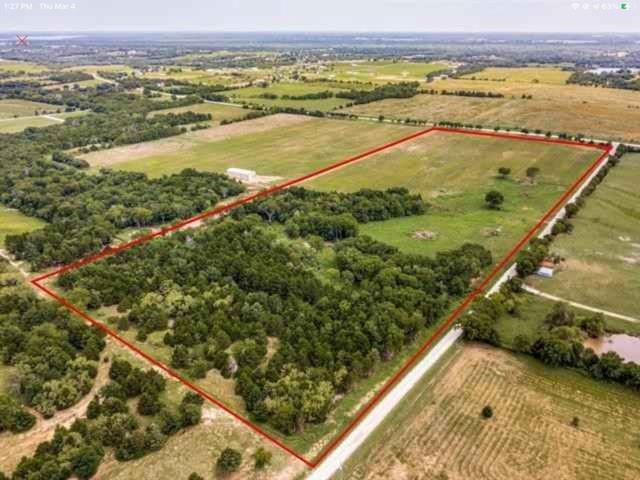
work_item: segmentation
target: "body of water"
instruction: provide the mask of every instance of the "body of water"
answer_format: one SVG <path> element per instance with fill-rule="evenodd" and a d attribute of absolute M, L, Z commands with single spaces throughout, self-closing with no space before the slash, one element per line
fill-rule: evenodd
<path fill-rule="evenodd" d="M 615 334 L 606 336 L 596 339 L 587 339 L 583 345 L 594 350 L 596 354 L 600 355 L 607 352 L 614 351 L 626 361 L 631 361 L 640 364 L 640 338 L 624 334 Z"/>

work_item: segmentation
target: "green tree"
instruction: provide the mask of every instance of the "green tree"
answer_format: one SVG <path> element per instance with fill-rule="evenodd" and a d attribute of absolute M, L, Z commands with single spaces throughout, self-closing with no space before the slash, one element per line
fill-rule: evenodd
<path fill-rule="evenodd" d="M 222 474 L 226 474 L 231 473 L 238 470 L 242 462 L 242 456 L 240 452 L 234 449 L 230 448 L 225 448 L 221 453 L 217 460 L 216 465 L 216 471 Z"/>
<path fill-rule="evenodd" d="M 498 191 L 493 190 L 488 192 L 485 196 L 485 201 L 489 209 L 499 210 L 501 206 L 504 202 L 504 196 Z"/>
<path fill-rule="evenodd" d="M 509 176 L 511 172 L 511 169 L 507 167 L 500 167 L 499 166 L 498 171 L 500 178 L 505 179 L 507 179 Z"/>
<path fill-rule="evenodd" d="M 272 457 L 272 453 L 260 446 L 253 454 L 254 460 L 254 466 L 257 471 L 264 468 L 270 464 Z"/>

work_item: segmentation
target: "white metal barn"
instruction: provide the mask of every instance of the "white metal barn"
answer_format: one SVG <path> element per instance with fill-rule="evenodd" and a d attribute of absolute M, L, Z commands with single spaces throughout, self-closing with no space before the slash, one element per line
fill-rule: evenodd
<path fill-rule="evenodd" d="M 251 182 L 255 181 L 256 177 L 256 173 L 255 171 L 237 168 L 228 168 L 226 171 L 227 175 L 230 177 L 243 182 Z"/>

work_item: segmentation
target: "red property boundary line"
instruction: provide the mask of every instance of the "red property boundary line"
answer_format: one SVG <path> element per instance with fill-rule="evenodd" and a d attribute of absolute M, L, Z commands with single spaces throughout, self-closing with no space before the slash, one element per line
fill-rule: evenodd
<path fill-rule="evenodd" d="M 612 149 L 612 145 L 592 144 L 569 140 L 454 128 L 431 127 L 374 148 L 299 177 L 213 209 L 154 232 L 117 246 L 102 251 L 32 279 L 31 283 L 70 311 L 113 338 L 205 399 L 228 413 L 255 432 L 262 436 L 309 467 L 314 468 L 346 437 L 382 397 L 387 393 L 427 350 L 434 343 L 449 330 L 454 323 L 475 298 L 480 295 L 494 278 L 513 258 L 516 254 L 554 214 L 604 160 Z M 44 285 L 44 281 L 64 273 L 81 267 L 147 242 L 204 219 L 224 214 L 236 208 L 339 168 L 366 158 L 432 132 L 438 132 L 467 135 L 599 149 L 603 152 L 564 193 L 537 223 L 522 238 L 494 268 L 474 291 L 470 293 L 440 326 L 385 384 L 338 435 L 312 460 L 308 460 L 251 421 L 235 412 L 204 390 L 183 377 L 120 335 Z"/>

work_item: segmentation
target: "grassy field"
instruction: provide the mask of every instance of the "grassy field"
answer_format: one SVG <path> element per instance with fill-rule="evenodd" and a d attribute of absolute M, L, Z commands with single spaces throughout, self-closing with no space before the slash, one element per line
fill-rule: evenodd
<path fill-rule="evenodd" d="M 627 154 L 587 200 L 586 205 L 571 222 L 576 226 L 571 235 L 559 235 L 552 245 L 552 250 L 566 259 L 558 273 L 551 279 L 531 278 L 530 281 L 536 288 L 569 300 L 629 316 L 640 318 L 640 298 L 632 293 L 640 291 L 640 193 L 637 188 L 640 181 L 640 154 Z"/>
<path fill-rule="evenodd" d="M 330 84 L 316 83 L 276 83 L 266 87 L 248 87 L 224 92 L 231 97 L 232 101 L 243 102 L 268 106 L 273 106 L 299 108 L 304 108 L 308 110 L 313 110 L 328 111 L 347 104 L 351 100 L 339 98 L 333 98 L 309 100 L 295 100 L 279 98 L 277 99 L 269 99 L 261 98 L 260 95 L 267 94 L 274 94 L 280 97 L 285 95 L 296 96 L 327 91 L 338 92 L 347 88 L 336 88 Z"/>
<path fill-rule="evenodd" d="M 561 85 L 565 84 L 572 72 L 563 71 L 559 68 L 551 67 L 527 67 L 525 68 L 488 68 L 476 73 L 463 76 L 461 78 L 465 79 L 516 82 L 533 83 L 539 83 Z"/>
<path fill-rule="evenodd" d="M 17 211 L 0 206 L 0 247 L 4 247 L 4 241 L 7 235 L 24 233 L 35 230 L 44 226 L 44 222 L 41 221 L 32 217 L 28 217 Z"/>
<path fill-rule="evenodd" d="M 144 172 L 153 177 L 178 172 L 185 168 L 195 168 L 199 170 L 224 172 L 229 167 L 250 168 L 262 175 L 290 178 L 304 174 L 367 149 L 412 133 L 417 129 L 400 126 L 320 119 L 299 116 L 277 115 L 191 133 L 172 138 L 88 154 L 83 157 L 96 167 L 107 166 L 123 170 Z"/>
<path fill-rule="evenodd" d="M 251 112 L 251 110 L 233 106 L 208 103 L 200 103 L 192 105 L 154 111 L 150 113 L 150 117 L 172 113 L 177 114 L 189 111 L 197 113 L 212 114 L 212 122 L 219 124 L 223 120 L 236 120 L 246 115 Z"/>
<path fill-rule="evenodd" d="M 0 133 L 16 133 L 22 131 L 27 128 L 36 128 L 45 127 L 58 124 L 65 119 L 86 114 L 88 112 L 82 111 L 77 111 L 75 112 L 68 112 L 49 114 L 46 116 L 29 116 L 14 118 L 10 118 L 0 119 Z M 59 119 L 60 121 L 54 120 Z"/>
<path fill-rule="evenodd" d="M 399 61 L 397 62 L 375 61 L 357 61 L 352 62 L 340 62 L 329 65 L 328 69 L 322 72 L 319 76 L 323 78 L 328 78 L 332 80 L 383 83 L 405 81 L 425 81 L 425 76 L 429 73 L 448 68 L 447 63 L 420 63 Z"/>
<path fill-rule="evenodd" d="M 323 190 L 353 191 L 363 188 L 383 189 L 396 186 L 405 186 L 433 205 L 424 216 L 398 218 L 383 222 L 374 222 L 361 226 L 361 232 L 412 253 L 432 254 L 458 246 L 464 242 L 479 242 L 491 249 L 496 258 L 503 255 L 543 214 L 572 182 L 598 156 L 596 150 L 442 133 L 435 133 L 420 138 L 313 180 L 306 186 Z M 500 191 L 506 199 L 503 209 L 498 211 L 486 209 L 483 196 L 492 189 Z M 534 185 L 526 180 L 525 170 L 532 166 L 538 167 L 541 172 Z M 502 166 L 511 168 L 510 179 L 498 179 L 497 169 Z M 436 238 L 426 239 L 414 238 L 414 232 L 431 232 Z"/>
<path fill-rule="evenodd" d="M 55 112 L 62 107 L 44 103 L 15 99 L 4 99 L 0 101 L 0 119 L 28 116 L 32 116 L 36 113 L 34 112 L 45 113 Z"/>
<path fill-rule="evenodd" d="M 171 78 L 177 80 L 199 83 L 207 85 L 217 85 L 215 84 L 230 86 L 247 84 L 249 82 L 260 79 L 270 79 L 274 72 L 270 70 L 254 68 L 244 69 L 221 69 L 199 70 L 193 69 L 186 67 L 165 67 L 160 71 L 146 72 L 142 78 L 164 79 Z"/>
<path fill-rule="evenodd" d="M 45 66 L 30 62 L 25 62 L 9 60 L 4 60 L 0 59 L 0 71 L 11 72 L 39 73 L 47 70 L 47 67 Z"/>
<path fill-rule="evenodd" d="M 555 479 L 560 480 L 589 479 L 631 479 L 640 476 L 640 454 L 636 432 L 640 427 L 640 420 L 636 414 L 640 404 L 640 398 L 636 393 L 614 385 L 595 381 L 571 370 L 550 368 L 528 357 L 516 356 L 503 350 L 477 345 L 458 347 L 441 362 L 438 369 L 412 391 L 347 463 L 336 479 L 408 479 L 421 478 L 459 480 L 468 479 Z M 491 405 L 495 414 L 491 420 L 484 420 L 479 413 L 485 405 Z M 574 416 L 579 417 L 579 428 L 571 425 Z"/>
<path fill-rule="evenodd" d="M 390 118 L 403 119 L 407 117 L 435 122 L 448 121 L 514 128 L 527 128 L 586 135 L 604 139 L 640 140 L 640 94 L 631 91 L 572 85 L 538 84 L 513 81 L 504 82 L 471 80 L 439 80 L 429 84 L 429 88 L 452 90 L 473 90 L 503 93 L 505 98 L 482 98 L 434 95 L 419 95 L 410 99 L 390 99 L 363 105 L 351 107 L 349 111 L 359 114 L 374 116 L 383 115 Z M 522 99 L 521 95 L 532 95 L 532 99 Z"/>

